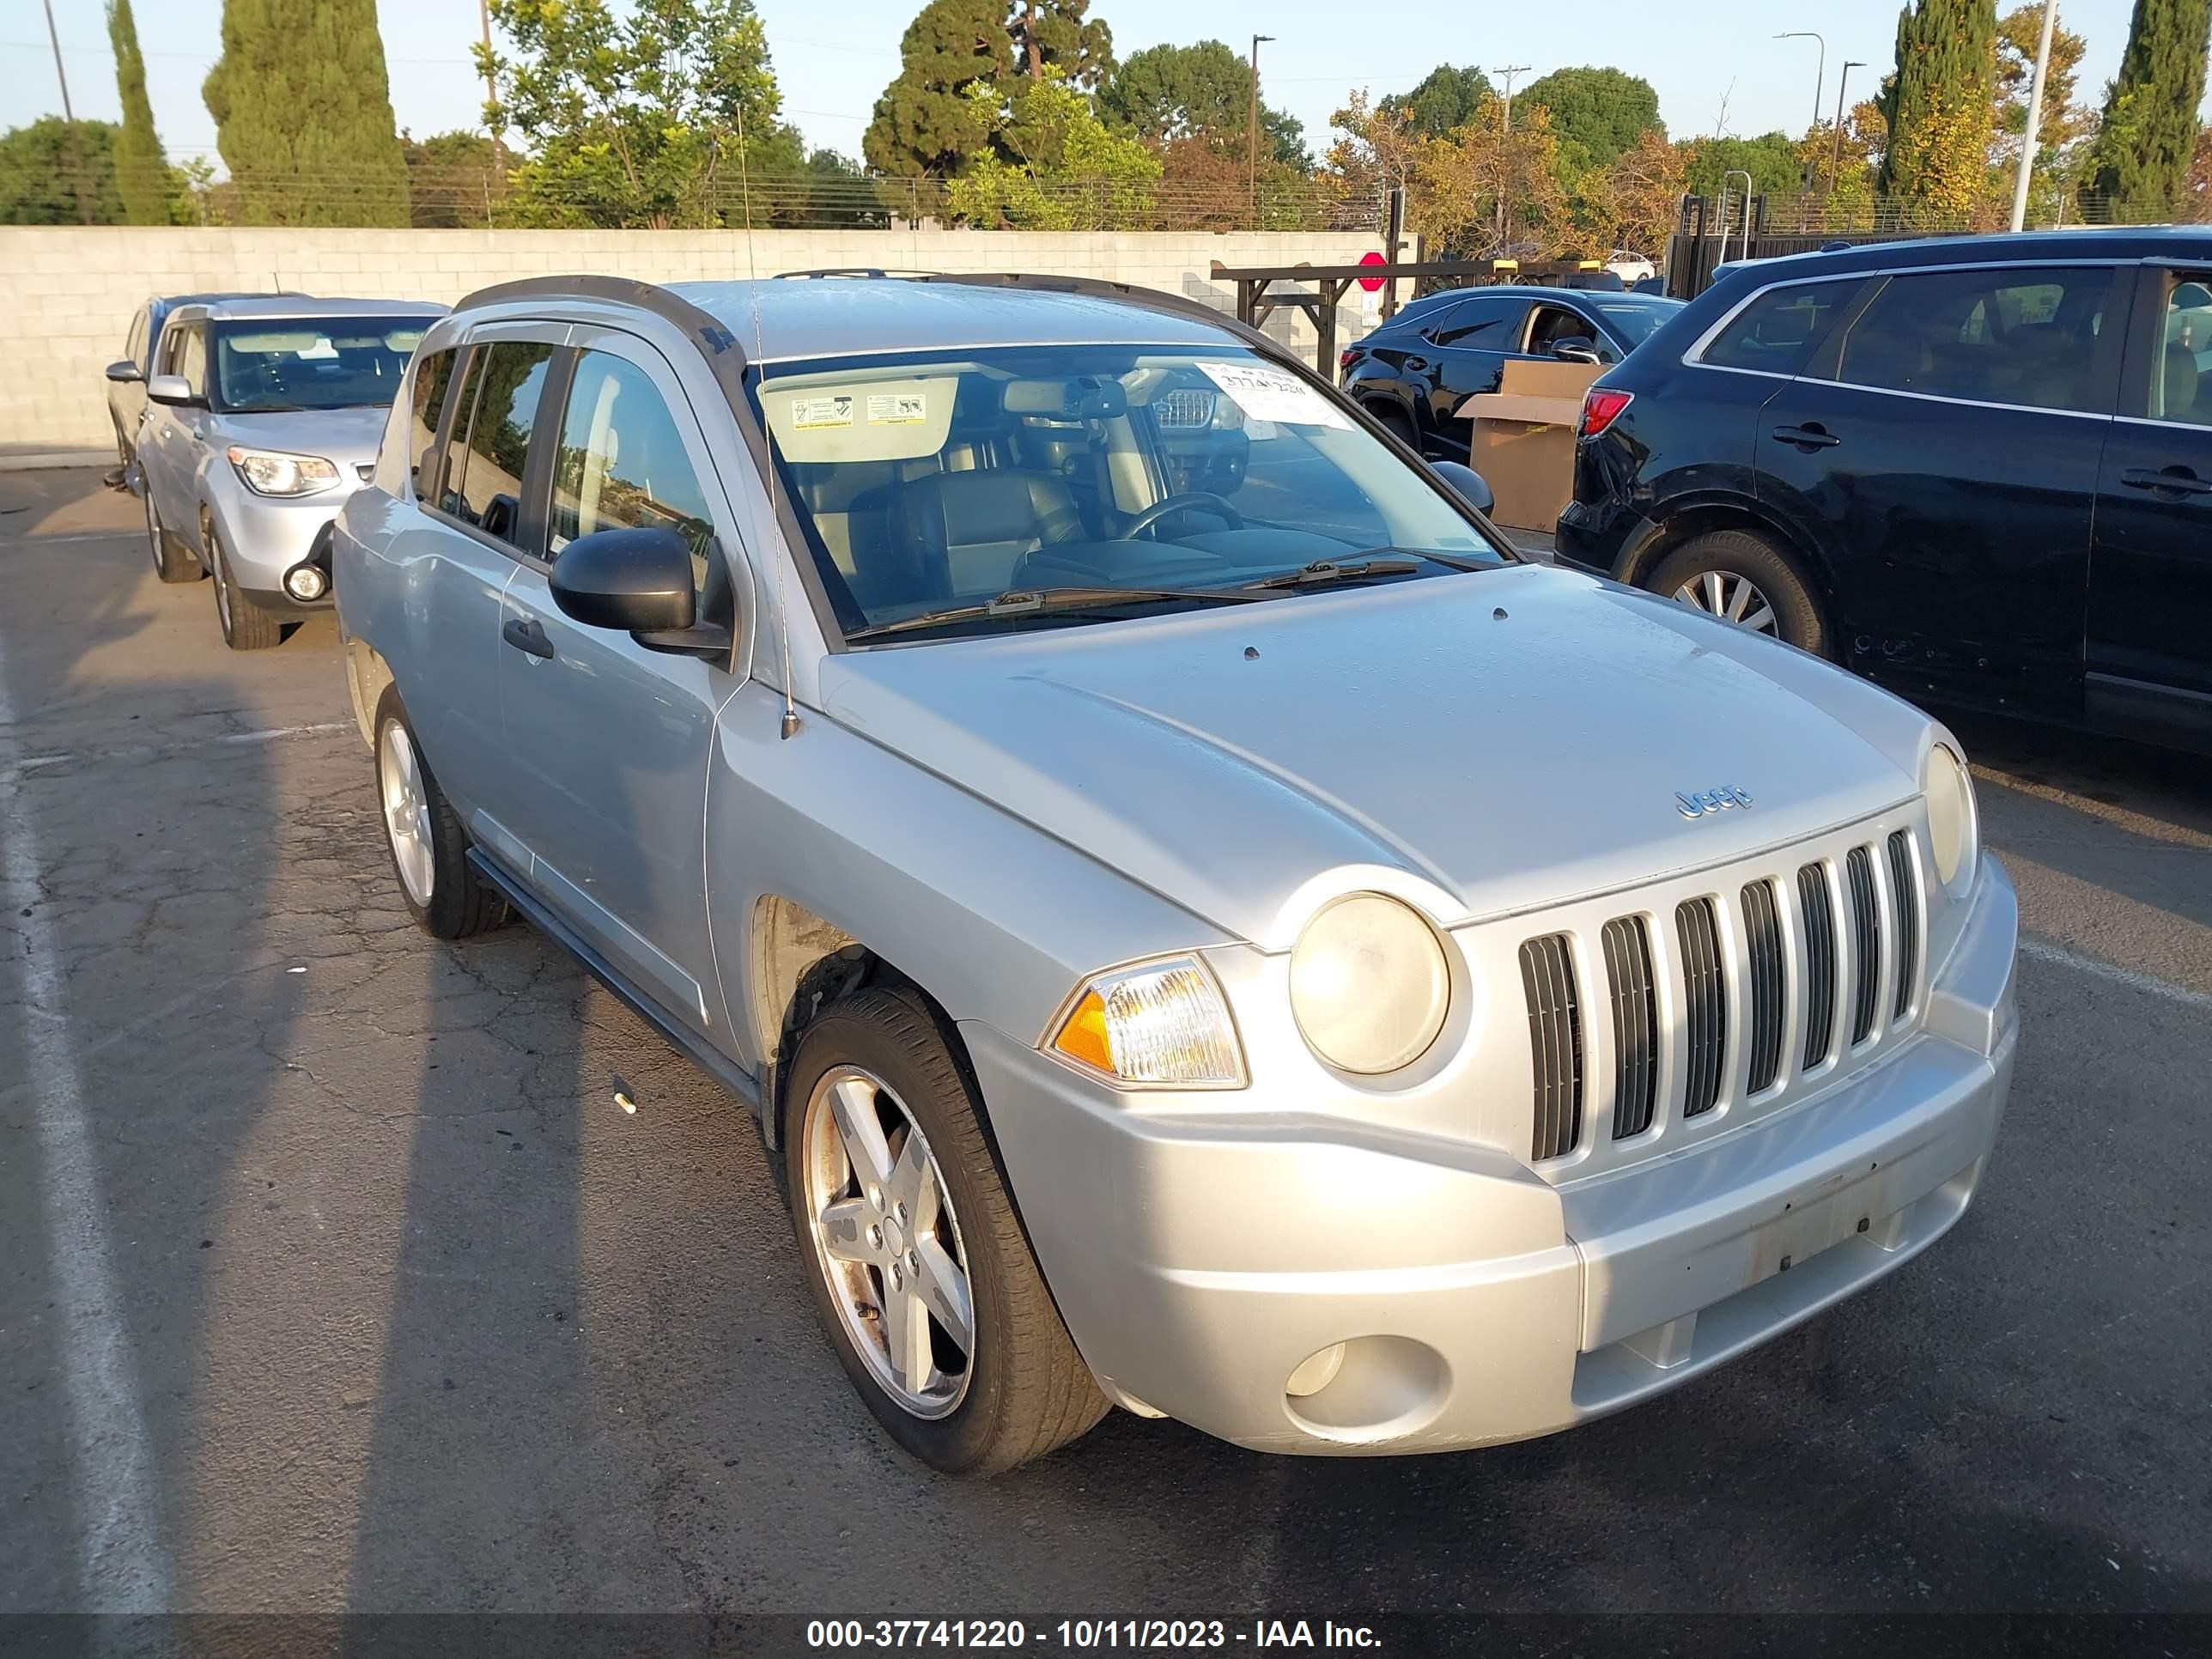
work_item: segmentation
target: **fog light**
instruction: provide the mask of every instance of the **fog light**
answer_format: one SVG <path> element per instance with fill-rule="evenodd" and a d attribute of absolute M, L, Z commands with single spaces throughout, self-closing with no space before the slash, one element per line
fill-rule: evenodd
<path fill-rule="evenodd" d="M 283 586 L 291 598 L 301 602 L 311 602 L 322 598 L 329 587 L 329 578 L 318 565 L 308 563 L 297 566 L 287 572 L 283 579 Z"/>
<path fill-rule="evenodd" d="M 1309 1397 L 1318 1393 L 1334 1380 L 1341 1368 L 1346 1356 L 1346 1344 L 1340 1342 L 1311 1354 L 1293 1370 L 1285 1384 L 1285 1394 L 1295 1398 Z"/>

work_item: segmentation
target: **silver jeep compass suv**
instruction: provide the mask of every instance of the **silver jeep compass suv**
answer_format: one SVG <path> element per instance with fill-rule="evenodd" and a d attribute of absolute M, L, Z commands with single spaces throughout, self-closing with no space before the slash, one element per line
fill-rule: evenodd
<path fill-rule="evenodd" d="M 449 939 L 524 915 L 757 1111 L 786 1176 L 803 1267 L 843 1366 L 895 1438 L 941 1469 L 1001 1470 L 1072 1440 L 1114 1404 L 1269 1451 L 1365 1455 L 1460 1449 L 1559 1431 L 1691 1379 L 1894 1270 L 1960 1218 L 1984 1175 L 2014 1056 L 2013 890 L 1978 843 L 1974 797 L 1954 738 L 1922 713 L 1808 655 L 1658 598 L 1518 560 L 1462 495 L 1276 346 L 1193 302 L 1066 280 L 934 278 L 647 285 L 582 276 L 488 289 L 431 329 L 335 549 L 339 621 L 398 882 L 423 926 Z"/>

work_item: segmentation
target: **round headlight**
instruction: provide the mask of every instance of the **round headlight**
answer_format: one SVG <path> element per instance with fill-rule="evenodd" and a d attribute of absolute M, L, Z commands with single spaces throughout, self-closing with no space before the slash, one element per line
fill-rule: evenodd
<path fill-rule="evenodd" d="M 1930 849 L 1937 873 L 1945 886 L 1954 890 L 1972 881 L 1976 850 L 1976 817 L 1970 776 L 1961 758 L 1948 745 L 1937 743 L 1929 751 L 1923 786 L 1926 797 Z"/>
<path fill-rule="evenodd" d="M 1424 918 L 1404 902 L 1369 892 L 1336 900 L 1311 919 L 1294 947 L 1289 969 L 1291 1012 L 1305 1040 L 1324 1060 L 1345 1072 L 1370 1075 L 1394 1073 L 1417 1060 L 1431 1047 L 1443 1027 L 1450 1000 L 1450 975 L 1442 944 Z"/>

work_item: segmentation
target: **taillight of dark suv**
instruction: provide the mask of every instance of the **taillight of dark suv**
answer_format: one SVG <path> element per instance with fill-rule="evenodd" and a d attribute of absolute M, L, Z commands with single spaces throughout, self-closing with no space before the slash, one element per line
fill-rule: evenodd
<path fill-rule="evenodd" d="M 1577 429 L 1577 439 L 1587 440 L 1601 435 L 1635 399 L 1633 392 L 1594 386 L 1586 393 Z"/>

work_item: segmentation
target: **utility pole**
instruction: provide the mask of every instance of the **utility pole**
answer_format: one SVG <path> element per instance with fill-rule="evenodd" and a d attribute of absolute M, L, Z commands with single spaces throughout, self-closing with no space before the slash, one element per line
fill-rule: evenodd
<path fill-rule="evenodd" d="M 1829 194 L 1832 196 L 1839 182 L 1845 92 L 1850 71 L 1855 68 L 1866 66 L 1862 61 L 1846 61 L 1839 74 L 1838 94 L 1832 154 L 1832 162 L 1829 183 Z"/>
<path fill-rule="evenodd" d="M 65 122 L 64 155 L 72 177 L 72 185 L 82 222 L 88 226 L 92 222 L 91 206 L 85 191 L 83 172 L 77 148 L 77 138 L 63 58 L 52 13 L 52 0 L 45 0 L 45 12 L 59 86 Z"/>
<path fill-rule="evenodd" d="M 1510 132 L 1510 120 L 1513 93 L 1512 83 L 1514 76 L 1528 71 L 1530 65 L 1517 65 L 1493 69 L 1492 73 L 1504 77 L 1503 133 L 1508 136 Z"/>
<path fill-rule="evenodd" d="M 1254 228 L 1259 228 L 1256 203 L 1256 147 L 1257 119 L 1260 102 L 1257 64 L 1258 46 L 1265 42 L 1273 42 L 1276 38 L 1255 33 L 1251 38 L 1250 66 L 1250 95 L 1248 111 L 1248 193 L 1254 215 Z"/>
<path fill-rule="evenodd" d="M 484 73 L 488 105 L 496 105 L 498 101 L 495 79 L 491 61 L 493 48 L 491 28 L 489 14 L 489 0 L 479 0 L 480 28 L 485 58 Z M 495 167 L 503 177 L 506 161 L 501 131 L 495 126 L 491 134 Z"/>
<path fill-rule="evenodd" d="M 2039 141 L 2039 131 L 2047 70 L 2054 35 L 2057 0 L 2045 0 L 2039 47 L 2033 70 L 2027 113 L 2009 223 L 2012 232 L 2024 229 L 2033 164 Z"/>
<path fill-rule="evenodd" d="M 1825 38 L 1815 31 L 1790 31 L 1778 33 L 1773 37 L 1778 40 L 1802 38 L 1810 38 L 1815 40 L 1819 48 L 1819 55 L 1816 60 L 1816 81 L 1814 125 L 1816 129 L 1822 109 L 1825 79 Z"/>

